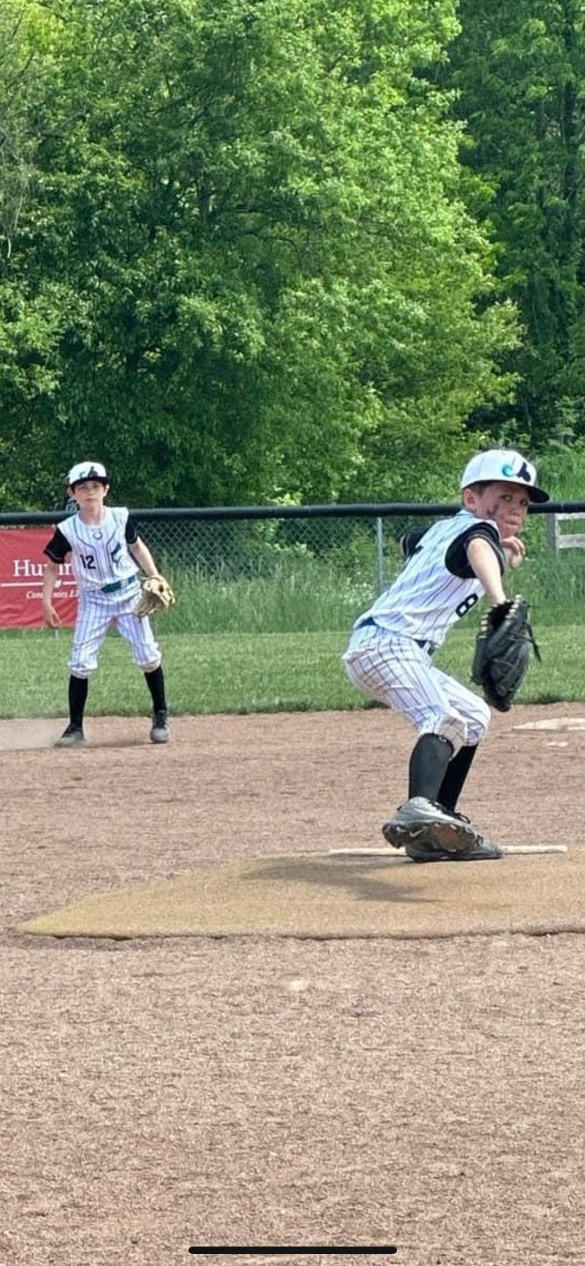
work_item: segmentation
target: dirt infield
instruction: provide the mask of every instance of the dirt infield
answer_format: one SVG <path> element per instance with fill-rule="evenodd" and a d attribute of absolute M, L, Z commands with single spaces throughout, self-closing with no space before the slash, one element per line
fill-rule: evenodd
<path fill-rule="evenodd" d="M 176 719 L 167 749 L 148 744 L 146 720 L 89 720 L 87 749 L 72 753 L 51 749 L 60 723 L 0 722 L 4 788 L 1 884 L 2 1077 L 0 1262 L 4 1265 L 172 1266 L 189 1261 L 268 1264 L 268 1257 L 188 1255 L 190 1246 L 395 1246 L 394 1255 L 279 1256 L 277 1261 L 428 1266 L 545 1266 L 582 1261 L 585 1235 L 582 1162 L 585 1121 L 582 1066 L 584 941 L 579 934 L 475 936 L 436 940 L 190 939 L 84 940 L 21 936 L 17 924 L 91 894 L 165 878 L 209 862 L 380 843 L 379 824 L 404 796 L 404 772 L 412 734 L 402 722 L 377 709 L 360 713 Z M 558 842 L 580 851 L 585 747 L 585 707 L 556 705 L 496 717 L 461 806 L 488 835 L 511 843 Z"/>

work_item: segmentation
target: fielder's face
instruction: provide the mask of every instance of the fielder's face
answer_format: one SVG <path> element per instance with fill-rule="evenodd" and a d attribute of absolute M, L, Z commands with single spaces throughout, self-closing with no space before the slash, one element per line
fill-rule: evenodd
<path fill-rule="evenodd" d="M 92 507 L 101 506 L 109 490 L 109 486 L 101 481 L 92 479 L 77 483 L 68 489 L 69 493 L 77 502 L 81 510 Z"/>
<path fill-rule="evenodd" d="M 480 493 L 469 487 L 464 490 L 463 505 L 479 517 L 493 520 L 497 525 L 502 540 L 506 539 L 519 533 L 523 526 L 528 510 L 530 499 L 524 486 L 505 481 L 497 481 L 490 484 Z"/>

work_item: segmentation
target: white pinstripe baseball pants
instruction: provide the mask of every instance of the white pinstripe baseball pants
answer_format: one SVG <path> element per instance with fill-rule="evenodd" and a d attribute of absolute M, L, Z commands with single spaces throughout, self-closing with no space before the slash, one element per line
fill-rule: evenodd
<path fill-rule="evenodd" d="M 79 592 L 78 610 L 69 665 L 72 675 L 84 678 L 97 668 L 99 652 L 106 636 L 109 625 L 113 622 L 130 647 L 134 664 L 143 671 L 154 671 L 161 663 L 161 653 L 148 618 L 138 618 L 132 614 L 140 595 L 140 585 L 138 581 L 119 592 L 107 595 L 100 591 Z"/>
<path fill-rule="evenodd" d="M 491 718 L 489 706 L 471 690 L 433 665 L 430 654 L 412 638 L 392 635 L 380 627 L 368 625 L 354 631 L 343 659 L 346 674 L 355 686 L 366 694 L 405 716 L 416 728 L 419 734 L 432 733 L 449 739 L 456 751 L 462 746 L 476 746 L 486 734 Z"/>

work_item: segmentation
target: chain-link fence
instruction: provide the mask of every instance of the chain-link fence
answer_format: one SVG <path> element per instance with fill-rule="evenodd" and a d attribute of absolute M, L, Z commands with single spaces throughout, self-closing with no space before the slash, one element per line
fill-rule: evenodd
<path fill-rule="evenodd" d="M 218 633 L 347 630 L 358 614 L 391 582 L 403 562 L 400 538 L 411 528 L 421 529 L 458 508 L 450 504 L 414 504 L 395 505 L 225 508 L 193 510 L 133 510 L 132 514 L 162 573 L 168 576 L 176 591 L 178 601 L 165 618 L 166 632 Z M 523 533 L 529 550 L 526 563 L 508 578 L 508 589 L 520 589 L 543 613 L 558 614 L 559 609 L 585 602 L 585 551 L 581 548 L 562 548 L 562 536 L 568 531 L 572 537 L 585 529 L 585 503 L 552 503 L 531 512 Z M 47 524 L 47 538 L 63 514 L 0 515 L 0 526 Z M 585 544 L 578 534 L 573 546 Z"/>
<path fill-rule="evenodd" d="M 170 577 L 179 598 L 166 627 L 182 631 L 219 632 L 293 632 L 348 628 L 358 614 L 392 579 L 401 564 L 400 536 L 413 522 L 403 514 L 386 518 L 372 513 L 336 515 L 323 506 L 320 514 L 316 507 L 303 518 L 292 514 L 252 518 L 239 516 L 219 519 L 151 518 L 136 514 L 139 530 L 148 543 L 161 570 Z M 432 517 L 424 516 L 419 525 L 431 524 Z"/>

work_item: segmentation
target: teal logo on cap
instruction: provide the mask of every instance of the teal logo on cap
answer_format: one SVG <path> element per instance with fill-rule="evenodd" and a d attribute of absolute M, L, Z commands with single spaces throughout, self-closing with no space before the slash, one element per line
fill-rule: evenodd
<path fill-rule="evenodd" d="M 501 472 L 505 477 L 514 479 L 518 481 L 522 481 L 530 485 L 533 483 L 533 477 L 526 461 L 523 461 L 519 470 L 515 472 L 513 464 L 509 463 L 505 463 L 501 468 Z"/>

